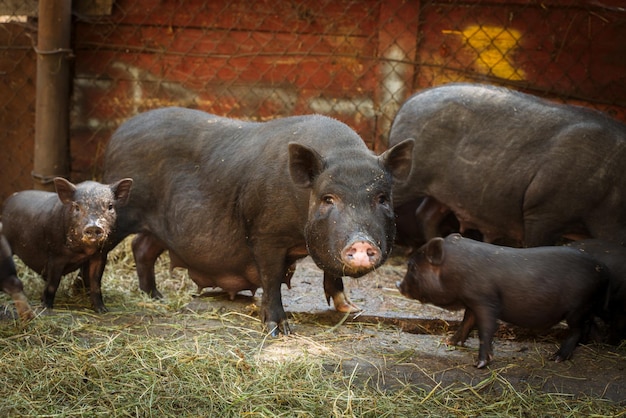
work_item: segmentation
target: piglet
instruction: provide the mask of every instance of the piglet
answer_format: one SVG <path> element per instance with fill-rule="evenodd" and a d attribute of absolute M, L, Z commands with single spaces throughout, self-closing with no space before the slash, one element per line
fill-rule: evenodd
<path fill-rule="evenodd" d="M 17 276 L 15 265 L 13 261 L 11 249 L 8 242 L 4 236 L 2 230 L 3 230 L 2 223 L 0 223 L 0 289 L 11 296 L 14 302 L 17 313 L 22 321 L 26 321 L 31 319 L 35 316 L 32 311 L 28 300 L 23 291 L 23 285 Z"/>
<path fill-rule="evenodd" d="M 115 225 L 117 208 L 127 203 L 132 185 L 132 179 L 125 178 L 109 185 L 91 181 L 86 181 L 76 185 L 58 176 L 54 181 L 56 193 L 30 190 L 16 193 L 9 197 L 5 203 L 2 214 L 5 235 L 13 251 L 28 267 L 41 274 L 46 283 L 42 298 L 44 308 L 53 308 L 54 298 L 62 276 L 79 268 L 83 269 L 83 277 L 89 278 L 91 299 L 95 312 L 107 312 L 101 293 L 101 278 L 105 265 L 106 259 L 98 256 Z"/>
<path fill-rule="evenodd" d="M 569 333 L 552 359 L 559 362 L 570 358 L 577 344 L 588 333 L 593 314 L 602 310 L 606 301 L 609 279 L 606 267 L 580 251 L 565 247 L 538 247 L 521 249 L 497 246 L 465 238 L 458 234 L 452 234 L 445 238 L 433 238 L 411 256 L 406 277 L 397 285 L 402 295 L 451 310 L 465 309 L 464 318 L 459 328 L 447 343 L 453 345 L 463 344 L 473 327 L 477 325 L 480 343 L 477 368 L 485 367 L 492 358 L 492 340 L 497 327 L 497 319 L 519 326 L 534 329 L 547 329 L 565 319 L 569 327 Z"/>

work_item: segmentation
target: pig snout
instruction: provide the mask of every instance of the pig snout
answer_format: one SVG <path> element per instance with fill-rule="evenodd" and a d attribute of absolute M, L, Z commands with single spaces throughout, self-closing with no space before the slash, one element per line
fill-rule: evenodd
<path fill-rule="evenodd" d="M 362 237 L 358 237 L 354 239 L 342 250 L 341 255 L 343 263 L 353 269 L 358 270 L 369 270 L 374 268 L 380 263 L 382 256 L 380 248 L 369 240 Z"/>
<path fill-rule="evenodd" d="M 82 241 L 89 243 L 99 243 L 105 240 L 108 234 L 106 229 L 100 221 L 94 221 L 89 223 L 83 228 L 82 232 L 83 236 Z"/>
<path fill-rule="evenodd" d="M 96 240 L 100 239 L 104 234 L 104 229 L 98 226 L 89 226 L 85 228 L 83 232 L 85 236 L 89 239 Z"/>

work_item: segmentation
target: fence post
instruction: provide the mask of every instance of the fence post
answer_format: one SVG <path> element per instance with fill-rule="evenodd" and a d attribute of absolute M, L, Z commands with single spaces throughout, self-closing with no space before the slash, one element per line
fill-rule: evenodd
<path fill-rule="evenodd" d="M 378 36 L 379 40 L 378 51 L 377 82 L 378 88 L 375 92 L 375 106 L 377 110 L 376 129 L 374 144 L 374 149 L 378 154 L 388 148 L 388 134 L 393 119 L 400 106 L 410 95 L 413 89 L 413 80 L 416 69 L 414 61 L 416 57 L 418 30 L 418 18 L 421 5 L 421 1 L 388 0 L 381 3 L 379 30 Z"/>
<path fill-rule="evenodd" d="M 71 24 L 71 0 L 40 0 L 38 8 L 38 41 L 35 50 L 37 55 L 36 102 L 34 159 L 33 175 L 35 189 L 44 190 L 54 190 L 52 179 L 56 176 L 69 177 L 69 89 L 70 83 L 69 60 L 71 56 L 70 42 Z"/>

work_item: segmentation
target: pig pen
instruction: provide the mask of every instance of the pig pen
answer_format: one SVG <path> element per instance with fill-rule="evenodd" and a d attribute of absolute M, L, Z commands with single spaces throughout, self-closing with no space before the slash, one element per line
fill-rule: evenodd
<path fill-rule="evenodd" d="M 308 257 L 298 263 L 291 290 L 283 286 L 283 300 L 293 335 L 272 338 L 264 334 L 258 317 L 260 297 L 242 293 L 232 301 L 217 289 L 200 293 L 183 269 L 170 271 L 167 256 L 162 256 L 157 265 L 157 284 L 166 299 L 156 302 L 139 291 L 128 239 L 112 252 L 103 282 L 103 296 L 111 312 L 99 316 L 90 309 L 89 297 L 76 287 L 75 275 L 63 279 L 54 313 L 43 313 L 24 326 L 15 319 L 9 297 L 1 296 L 5 314 L 0 321 L 3 360 L 0 375 L 9 386 L 1 389 L 0 411 L 1 415 L 54 413 L 66 416 L 81 416 L 100 409 L 105 404 L 121 402 L 111 415 L 145 416 L 155 410 L 166 416 L 174 413 L 164 405 L 167 397 L 157 389 L 187 379 L 180 369 L 216 356 L 212 366 L 232 365 L 235 370 L 264 386 L 236 396 L 251 403 L 234 411 L 218 409 L 221 416 L 240 416 L 243 412 L 256 416 L 405 416 L 412 411 L 437 415 L 535 416 L 539 414 L 573 416 L 595 413 L 601 416 L 620 416 L 626 413 L 626 343 L 618 347 L 599 344 L 579 345 L 572 360 L 557 364 L 547 359 L 558 347 L 565 328 L 561 326 L 539 333 L 501 324 L 494 340 L 494 360 L 482 371 L 472 366 L 477 357 L 478 339 L 474 330 L 465 347 L 447 348 L 442 340 L 459 325 L 463 315 L 403 298 L 394 286 L 405 274 L 404 258 L 398 249 L 385 265 L 359 279 L 344 278 L 347 295 L 364 310 L 356 314 L 340 314 L 326 304 L 322 286 L 322 273 Z M 339 375 L 341 391 L 320 395 L 314 410 L 292 405 L 315 395 L 315 388 L 300 388 L 291 373 L 309 375 L 293 368 L 301 361 L 321 364 L 322 376 L 314 378 L 315 383 Z M 37 306 L 44 282 L 16 260 L 31 305 Z M 235 408 L 237 400 L 204 382 L 204 373 L 194 372 L 191 385 Z M 175 401 L 178 395 L 172 394 L 170 402 L 190 414 L 214 415 L 216 399 L 204 398 L 193 406 Z M 159 382 L 141 384 L 143 379 L 131 378 L 143 388 L 139 389 L 122 380 L 122 372 L 137 375 L 139 369 L 144 369 Z M 61 409 L 59 401 L 69 396 L 61 381 L 70 385 L 80 409 Z M 49 378 L 47 391 L 56 392 L 38 409 L 36 393 Z M 288 367 L 268 387 L 262 369 Z M 157 351 L 178 343 L 195 353 L 183 356 L 181 347 L 166 355 Z M 75 382 L 54 367 L 78 370 Z M 131 351 L 139 363 L 128 363 L 121 352 Z M 36 367 L 29 362 L 34 349 L 37 354 Z M 145 341 L 146 346 L 135 347 L 136 341 Z M 14 376 L 21 367 L 25 376 Z M 123 403 L 134 397 L 131 407 Z M 71 408 L 72 402 L 64 401 L 65 408 Z M 237 379 L 231 385 L 244 385 Z M 131 334 L 133 343 L 125 342 Z"/>

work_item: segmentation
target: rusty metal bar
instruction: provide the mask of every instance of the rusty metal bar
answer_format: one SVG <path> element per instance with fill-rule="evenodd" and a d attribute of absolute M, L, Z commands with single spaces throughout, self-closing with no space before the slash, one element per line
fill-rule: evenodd
<path fill-rule="evenodd" d="M 44 190 L 53 190 L 52 179 L 56 176 L 68 177 L 70 164 L 69 143 L 69 116 L 70 72 L 69 61 L 72 56 L 70 45 L 71 21 L 71 0 L 39 0 L 38 44 L 35 50 L 37 54 L 37 77 L 35 131 L 34 164 L 32 175 L 35 189 Z"/>

